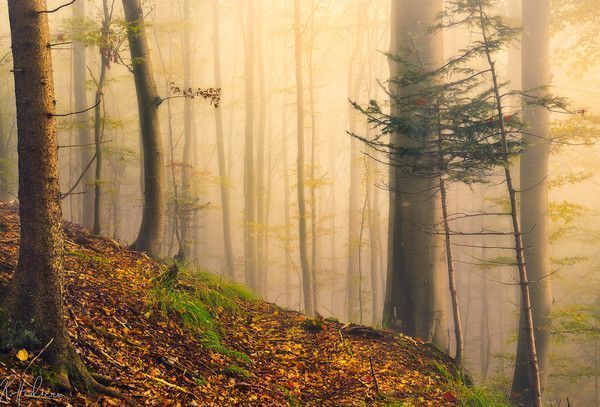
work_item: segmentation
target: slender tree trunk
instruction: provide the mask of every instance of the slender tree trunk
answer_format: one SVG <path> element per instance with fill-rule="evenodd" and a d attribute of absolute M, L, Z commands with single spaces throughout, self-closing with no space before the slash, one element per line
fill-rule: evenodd
<path fill-rule="evenodd" d="M 462 365 L 463 359 L 464 343 L 460 309 L 458 297 L 454 264 L 450 226 L 449 225 L 448 215 L 447 192 L 445 181 L 441 175 L 439 179 L 439 185 L 441 198 L 442 216 L 444 229 L 446 257 L 448 273 L 449 289 L 452 306 L 453 317 L 454 321 L 454 330 L 456 345 L 455 356 L 455 360 L 458 365 Z"/>
<path fill-rule="evenodd" d="M 104 129 L 104 118 L 102 114 L 103 107 L 102 103 L 108 65 L 111 57 L 108 39 L 112 16 L 108 6 L 107 0 L 103 0 L 103 19 L 101 31 L 100 58 L 101 62 L 99 79 L 98 79 L 95 99 L 94 120 L 94 138 L 96 158 L 95 163 L 94 194 L 94 212 L 93 233 L 97 235 L 101 235 L 101 216 L 103 200 L 102 181 L 103 156 L 102 145 L 102 141 Z"/>
<path fill-rule="evenodd" d="M 257 255 L 256 260 L 257 285 L 262 295 L 266 295 L 265 287 L 263 285 L 265 269 L 265 263 L 264 242 L 266 238 L 265 221 L 266 216 L 265 207 L 265 154 L 266 100 L 265 77 L 263 43 L 262 4 L 262 0 L 254 0 L 258 3 L 254 14 L 254 18 L 256 22 L 256 57 L 258 84 L 258 113 L 257 132 L 256 159 L 256 203 L 257 217 L 256 234 L 257 242 L 256 251 Z"/>
<path fill-rule="evenodd" d="M 158 95 L 153 73 L 150 54 L 147 42 L 144 20 L 144 14 L 141 4 L 141 0 L 122 0 L 127 24 L 127 32 L 133 68 L 138 104 L 140 126 L 143 150 L 144 186 L 144 198 L 142 220 L 138 236 L 133 246 L 137 250 L 143 251 L 154 257 L 159 256 L 164 222 L 165 200 L 163 192 L 164 186 L 164 155 L 160 130 L 158 109 L 163 100 Z"/>
<path fill-rule="evenodd" d="M 73 73 L 74 91 L 75 111 L 82 111 L 89 108 L 86 88 L 87 76 L 86 47 L 84 43 L 78 40 L 73 40 Z M 89 168 L 81 182 L 82 188 L 81 201 L 82 207 L 82 225 L 92 231 L 94 224 L 94 175 Z M 87 114 L 81 114 L 76 117 L 75 124 L 78 130 L 80 149 L 80 174 L 87 167 L 93 157 L 91 147 L 92 139 L 90 127 Z M 84 23 L 85 15 L 85 1 L 76 1 L 73 5 L 73 22 L 79 26 Z"/>
<path fill-rule="evenodd" d="M 64 244 L 58 173 L 58 147 L 55 111 L 55 98 L 50 44 L 51 40 L 47 14 L 39 12 L 47 9 L 46 0 L 9 0 L 8 5 L 12 43 L 17 114 L 19 167 L 19 182 L 20 248 L 17 268 L 5 298 L 4 309 L 11 320 L 22 324 L 33 332 L 39 341 L 38 346 L 50 345 L 42 355 L 53 368 L 62 384 L 68 387 L 74 386 L 79 389 L 91 393 L 106 391 L 93 380 L 74 348 L 67 333 L 64 319 L 63 290 L 63 266 Z"/>
<path fill-rule="evenodd" d="M 479 4 L 482 33 L 486 56 L 492 78 L 498 122 L 503 150 L 504 171 L 506 184 L 509 197 L 511 218 L 513 229 L 521 295 L 521 306 L 525 328 L 530 380 L 531 385 L 526 395 L 511 393 L 518 398 L 525 396 L 527 405 L 542 407 L 542 394 L 536 342 L 529 280 L 523 243 L 523 238 L 519 215 L 519 209 L 517 203 L 516 191 L 513 182 L 510 166 L 507 131 L 505 127 L 503 106 L 499 88 L 497 72 L 489 48 L 487 47 L 488 41 L 485 22 L 485 16 L 481 0 Z"/>
<path fill-rule="evenodd" d="M 315 311 L 313 294 L 312 275 L 308 258 L 307 247 L 307 229 L 306 225 L 307 221 L 305 193 L 305 177 L 304 173 L 305 169 L 304 112 L 304 104 L 302 70 L 302 44 L 301 15 L 300 0 L 294 0 L 294 7 L 295 59 L 295 63 L 297 107 L 297 142 L 298 146 L 297 159 L 297 184 L 298 200 L 299 222 L 299 243 L 300 261 L 302 273 L 302 282 L 304 298 L 304 312 L 309 315 L 314 315 Z"/>
<path fill-rule="evenodd" d="M 489 373 L 491 350 L 491 343 L 489 321 L 489 317 L 488 286 L 486 278 L 482 276 L 481 281 L 481 304 L 480 335 L 480 367 L 481 379 L 484 384 L 488 377 Z"/>
<path fill-rule="evenodd" d="M 191 157 L 192 151 L 191 145 L 194 134 L 194 112 L 191 98 L 187 97 L 184 100 L 183 124 L 184 126 L 184 134 L 183 157 L 181 171 L 181 192 L 182 204 L 180 207 L 180 218 L 181 222 L 180 229 L 181 240 L 177 256 L 180 260 L 184 261 L 188 259 L 191 245 L 189 240 L 190 224 L 192 218 L 191 214 L 195 210 L 191 208 L 192 197 L 190 189 L 191 171 L 193 165 Z M 183 53 L 182 57 L 184 89 L 191 89 L 192 75 L 192 66 L 193 62 L 191 57 L 192 53 L 191 36 L 190 0 L 183 0 L 182 15 L 185 24 L 183 32 Z"/>
<path fill-rule="evenodd" d="M 308 54 L 309 92 L 310 119 L 311 121 L 311 142 L 310 146 L 311 150 L 310 179 L 310 198 L 311 244 L 311 263 L 312 281 L 313 287 L 312 291 L 315 310 L 318 310 L 318 289 L 319 285 L 317 264 L 318 260 L 318 249 L 317 212 L 317 202 L 316 195 L 318 186 L 316 176 L 318 138 L 316 124 L 316 111 L 314 69 L 314 63 L 313 58 L 315 42 L 314 19 L 313 17 L 310 24 L 311 28 L 311 42 Z M 315 5 L 314 0 L 311 0 L 311 7 L 314 11 Z"/>
<path fill-rule="evenodd" d="M 230 280 L 234 280 L 234 257 L 231 233 L 230 206 L 230 182 L 225 153 L 223 124 L 222 111 L 220 107 L 214 110 L 216 130 L 218 163 L 220 180 L 220 186 L 222 213 L 223 230 L 225 257 L 225 275 Z M 213 12 L 213 55 L 214 65 L 215 85 L 218 89 L 222 87 L 219 24 L 220 20 L 219 15 L 219 0 L 212 0 Z"/>
<path fill-rule="evenodd" d="M 8 165 L 8 144 L 7 142 L 8 136 L 5 131 L 4 124 L 4 119 L 1 108 L 0 110 L 0 160 L 2 160 L 4 165 Z M 8 185 L 0 185 L 0 201 L 6 201 L 10 199 L 10 192 L 8 189 Z"/>
<path fill-rule="evenodd" d="M 350 177 L 349 195 L 348 218 L 348 250 L 347 279 L 346 283 L 347 287 L 347 320 L 356 322 L 360 317 L 359 306 L 360 308 L 360 263 L 359 254 L 361 242 L 359 240 L 359 220 L 358 187 L 360 182 L 359 177 L 359 173 L 357 164 L 359 159 L 357 140 L 351 139 L 350 154 Z M 356 130 L 356 113 L 353 108 L 350 112 L 350 122 L 349 129 L 353 134 Z"/>
<path fill-rule="evenodd" d="M 247 17 L 245 59 L 245 130 L 244 165 L 244 197 L 245 195 L 244 232 L 245 272 L 246 284 L 257 293 L 257 288 L 256 229 L 256 201 L 255 178 L 254 147 L 254 0 L 247 0 Z"/>
<path fill-rule="evenodd" d="M 550 271 L 548 204 L 548 159 L 551 147 L 549 138 L 550 124 L 550 112 L 543 107 L 524 106 L 523 117 L 529 136 L 523 135 L 527 145 L 521 156 L 520 165 L 520 189 L 521 219 L 522 229 L 527 232 L 523 235 L 528 276 L 533 282 L 530 287 L 533 319 L 540 375 L 542 386 L 544 382 L 550 343 L 550 333 L 548 329 L 552 304 L 552 294 L 551 279 L 547 277 Z M 523 21 L 524 31 L 522 47 L 523 69 L 522 73 L 523 89 L 527 92 L 534 92 L 541 87 L 549 85 L 551 80 L 550 67 L 550 0 L 530 0 L 523 2 Z M 521 315 L 515 370 L 512 393 L 525 394 L 531 399 L 533 386 L 529 369 L 527 339 L 528 335 L 525 320 L 526 316 Z"/>
<path fill-rule="evenodd" d="M 283 171 L 284 193 L 284 225 L 285 231 L 283 245 L 284 243 L 285 265 L 285 276 L 286 302 L 287 306 L 291 306 L 291 274 L 292 274 L 291 231 L 290 200 L 290 194 L 289 165 L 287 151 L 288 142 L 287 125 L 287 99 L 284 98 L 284 104 L 282 116 L 282 157 Z"/>
<path fill-rule="evenodd" d="M 371 291 L 371 322 L 374 327 L 378 323 L 379 319 L 380 294 L 379 279 L 380 274 L 379 265 L 379 254 L 377 242 L 377 222 L 374 204 L 374 191 L 375 185 L 374 168 L 374 163 L 367 157 L 365 157 L 366 183 L 367 210 L 369 230 L 369 251 L 370 269 Z"/>
<path fill-rule="evenodd" d="M 431 192 L 437 188 L 437 181 L 433 178 L 416 177 L 392 166 L 390 170 L 390 208 L 388 236 L 388 275 L 384 308 L 384 325 L 414 337 L 419 337 L 441 345 L 445 344 L 446 330 L 445 302 L 446 294 L 445 274 L 441 266 L 441 252 L 437 237 L 425 229 L 425 225 L 429 225 L 438 219 L 438 204 L 435 199 L 431 199 Z M 442 0 L 428 0 L 417 2 L 406 0 L 392 0 L 392 42 L 391 53 L 395 55 L 402 54 L 405 47 L 417 44 L 421 52 L 425 67 L 438 67 L 443 62 L 443 43 L 441 34 L 432 35 L 427 28 L 431 25 L 442 10 Z M 398 134 L 391 137 L 392 145 L 400 146 L 410 144 L 410 140 Z M 394 60 L 390 58 L 390 68 L 392 75 L 396 75 L 401 67 Z M 396 95 L 402 91 L 392 84 L 391 92 Z M 392 102 L 392 114 L 396 110 Z"/>
<path fill-rule="evenodd" d="M 360 231 L 359 215 L 360 211 L 358 202 L 360 181 L 359 174 L 359 163 L 360 157 L 358 149 L 358 141 L 350 137 L 350 180 L 348 202 L 348 257 L 346 283 L 347 295 L 347 320 L 352 321 L 358 321 L 362 316 L 359 310 L 361 306 L 361 298 L 360 252 L 361 242 L 359 237 Z M 355 49 L 350 57 L 347 82 L 350 100 L 357 100 L 359 92 L 361 79 L 364 73 L 364 65 L 359 58 L 364 36 L 362 28 L 356 27 Z M 357 132 L 357 111 L 349 105 L 349 131 L 353 134 Z M 360 2 L 357 9 L 358 13 L 357 24 L 366 12 L 366 2 Z M 354 64 L 359 64 L 359 70 L 355 73 Z"/>

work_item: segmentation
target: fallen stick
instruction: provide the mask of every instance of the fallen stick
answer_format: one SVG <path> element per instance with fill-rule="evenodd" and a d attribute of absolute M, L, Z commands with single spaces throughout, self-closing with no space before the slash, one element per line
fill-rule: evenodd
<path fill-rule="evenodd" d="M 144 376 L 148 378 L 158 382 L 168 387 L 178 390 L 187 394 L 191 394 L 192 393 L 188 390 L 175 384 L 171 383 L 167 381 L 154 376 L 149 375 L 145 373 L 143 373 Z"/>

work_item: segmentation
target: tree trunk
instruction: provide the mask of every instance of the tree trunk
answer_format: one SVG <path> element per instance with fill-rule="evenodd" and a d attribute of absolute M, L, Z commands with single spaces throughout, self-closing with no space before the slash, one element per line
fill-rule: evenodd
<path fill-rule="evenodd" d="M 267 105 L 266 98 L 263 41 L 262 6 L 262 0 L 257 0 L 257 6 L 254 15 L 256 23 L 256 56 L 258 83 L 258 111 L 256 157 L 256 188 L 257 230 L 256 232 L 257 244 L 256 248 L 257 252 L 256 264 L 257 284 L 263 297 L 267 294 L 262 283 L 265 281 L 265 261 L 264 242 L 266 238 L 266 230 L 265 177 L 265 153 L 266 109 Z"/>
<path fill-rule="evenodd" d="M 503 148 L 503 161 L 505 180 L 509 197 L 510 209 L 515 245 L 516 257 L 519 276 L 521 299 L 521 311 L 523 315 L 524 328 L 530 379 L 531 386 L 525 394 L 512 393 L 514 398 L 521 398 L 525 396 L 527 405 L 542 407 L 542 396 L 539 366 L 537 356 L 537 350 L 529 279 L 523 241 L 523 237 L 519 215 L 519 209 L 517 203 L 516 190 L 514 186 L 510 166 L 510 160 L 508 148 L 508 137 L 504 122 L 504 112 L 496 68 L 488 46 L 485 16 L 481 0 L 479 4 L 481 27 L 486 56 L 492 78 L 498 122 L 500 130 L 501 141 Z"/>
<path fill-rule="evenodd" d="M 7 166 L 8 164 L 8 136 L 6 133 L 4 125 L 4 119 L 1 109 L 0 112 L 0 159 L 2 162 L 3 166 Z M 0 186 L 0 201 L 6 201 L 10 199 L 10 194 L 9 185 L 2 183 Z M 8 167 L 3 167 L 3 171 L 7 169 Z"/>
<path fill-rule="evenodd" d="M 456 343 L 455 358 L 456 363 L 460 366 L 463 361 L 464 342 L 459 302 L 458 297 L 454 264 L 451 236 L 451 232 L 449 224 L 448 216 L 447 191 L 445 181 L 441 175 L 439 179 L 439 184 L 441 200 L 443 227 L 444 225 L 445 246 L 449 285 L 449 289 L 452 307 L 454 326 L 455 339 Z"/>
<path fill-rule="evenodd" d="M 304 173 L 305 169 L 304 112 L 303 82 L 302 75 L 302 46 L 301 9 L 299 0 L 294 0 L 295 11 L 294 16 L 295 50 L 295 62 L 297 109 L 297 143 L 298 147 L 297 158 L 297 186 L 299 221 L 299 245 L 300 259 L 302 274 L 302 282 L 304 298 L 304 312 L 309 315 L 315 315 L 312 279 L 312 275 L 308 258 L 307 247 L 307 224 L 305 193 L 305 177 Z"/>
<path fill-rule="evenodd" d="M 221 198 L 223 229 L 225 260 L 225 276 L 230 280 L 234 281 L 234 258 L 231 233 L 230 206 L 230 182 L 225 153 L 223 123 L 221 107 L 214 109 L 216 132 L 216 136 Z M 222 87 L 219 26 L 219 0 L 213 0 L 212 4 L 213 8 L 213 53 L 214 67 L 215 85 L 218 89 Z"/>
<path fill-rule="evenodd" d="M 94 381 L 80 359 L 69 338 L 64 321 L 63 290 L 63 264 L 64 244 L 58 173 L 58 148 L 56 119 L 54 115 L 55 101 L 51 49 L 48 45 L 51 41 L 47 15 L 39 12 L 47 9 L 46 0 L 9 0 L 8 5 L 11 31 L 17 112 L 19 185 L 20 245 L 17 269 L 10 283 L 4 304 L 8 317 L 14 322 L 19 323 L 33 331 L 39 341 L 38 346 L 49 345 L 43 356 L 52 367 L 63 385 L 92 393 L 106 390 Z"/>
<path fill-rule="evenodd" d="M 100 45 L 100 56 L 101 62 L 99 79 L 98 79 L 95 99 L 94 120 L 94 138 L 96 158 L 94 185 L 94 212 L 93 233 L 97 235 L 101 235 L 101 216 L 103 200 L 103 196 L 101 185 L 103 161 L 102 141 L 104 129 L 104 118 L 102 114 L 102 102 L 104 95 L 104 90 L 108 65 L 110 62 L 111 55 L 107 53 L 110 49 L 108 43 L 108 39 L 112 16 L 108 6 L 107 0 L 103 0 L 103 18 L 101 32 L 102 39 Z"/>
<path fill-rule="evenodd" d="M 441 267 L 441 252 L 437 237 L 425 229 L 423 225 L 430 225 L 438 219 L 438 204 L 435 199 L 431 199 L 431 192 L 437 187 L 435 178 L 422 178 L 403 173 L 401 168 L 392 168 L 390 170 L 390 205 L 388 247 L 388 276 L 383 321 L 386 326 L 412 336 L 435 342 L 440 345 L 445 344 L 446 330 L 445 304 L 446 288 L 444 282 L 444 273 Z M 420 50 L 426 68 L 432 68 L 441 65 L 443 58 L 443 42 L 440 34 L 431 35 L 427 29 L 442 10 L 442 0 L 429 0 L 418 2 L 407 0 L 393 0 L 392 5 L 392 42 L 391 53 L 395 55 L 401 54 L 405 48 L 416 43 Z M 411 141 L 399 134 L 392 136 L 391 142 L 395 145 L 405 145 Z M 400 67 L 394 60 L 390 59 L 390 69 L 393 75 L 397 74 Z M 391 93 L 397 94 L 401 91 L 392 85 Z M 395 109 L 392 105 L 392 114 Z"/>
<path fill-rule="evenodd" d="M 183 154 L 181 173 L 181 191 L 182 205 L 180 208 L 180 234 L 181 240 L 177 256 L 182 262 L 188 259 L 191 246 L 189 239 L 190 229 L 190 224 L 194 210 L 191 206 L 193 200 L 190 189 L 191 171 L 193 165 L 191 157 L 192 151 L 192 140 L 194 136 L 194 117 L 193 100 L 187 96 L 184 100 L 183 122 L 184 126 L 184 137 Z M 190 27 L 192 23 L 190 17 L 190 0 L 183 0 L 182 16 L 185 23 L 183 33 L 183 53 L 182 58 L 184 89 L 188 90 L 192 88 L 192 52 Z"/>
<path fill-rule="evenodd" d="M 317 156 L 317 148 L 318 140 L 316 124 L 316 106 L 315 95 L 314 62 L 313 58 L 315 43 L 314 18 L 312 18 L 310 23 L 311 29 L 311 43 L 308 52 L 309 95 L 310 116 L 311 124 L 311 136 L 310 147 L 311 151 L 310 178 L 310 206 L 311 210 L 310 214 L 311 230 L 311 263 L 312 281 L 313 287 L 312 291 L 315 310 L 319 309 L 318 300 L 318 289 L 319 285 L 317 264 L 318 260 L 318 249 L 317 212 L 317 200 L 316 195 L 318 186 L 316 176 Z M 311 0 L 311 9 L 315 10 L 315 1 Z"/>
<path fill-rule="evenodd" d="M 485 383 L 489 374 L 491 351 L 491 343 L 489 323 L 489 308 L 488 295 L 489 295 L 486 277 L 481 277 L 481 303 L 480 336 L 480 366 L 481 380 Z M 485 261 L 485 255 L 483 258 Z"/>
<path fill-rule="evenodd" d="M 244 195 L 245 199 L 244 210 L 244 241 L 245 263 L 245 276 L 246 284 L 257 293 L 256 249 L 257 245 L 256 240 L 256 205 L 254 147 L 254 0 L 248 0 L 245 55 L 245 135 L 244 158 Z"/>
<path fill-rule="evenodd" d="M 82 111 L 89 108 L 86 87 L 87 76 L 86 47 L 84 43 L 75 39 L 73 42 L 73 74 L 75 111 Z M 82 189 L 81 200 L 82 208 L 82 212 L 81 225 L 91 230 L 94 225 L 94 175 L 89 167 L 81 181 Z M 80 173 L 84 171 L 93 158 L 91 147 L 92 137 L 87 114 L 81 114 L 76 116 L 75 125 L 78 132 L 80 148 L 80 162 L 79 169 Z M 74 23 L 78 25 L 77 31 L 81 30 L 80 26 L 84 23 L 85 15 L 85 1 L 76 1 L 73 5 L 73 17 Z"/>
<path fill-rule="evenodd" d="M 532 283 L 530 288 L 533 318 L 540 376 L 543 385 L 547 363 L 550 341 L 550 333 L 547 328 L 549 323 L 552 303 L 551 279 L 547 277 L 549 273 L 548 180 L 548 158 L 550 151 L 550 112 L 543 107 L 525 106 L 523 112 L 523 118 L 530 136 L 524 135 L 524 140 L 527 145 L 520 158 L 521 192 L 521 218 L 522 230 L 527 231 L 523 236 L 528 275 Z M 524 91 L 533 92 L 541 87 L 549 85 L 551 80 L 550 67 L 550 0 L 532 0 L 523 2 L 523 19 L 524 31 L 522 47 L 522 57 L 523 65 L 522 78 Z M 512 390 L 516 394 L 526 394 L 531 397 L 533 386 L 529 369 L 525 316 L 521 314 L 516 362 Z"/>
<path fill-rule="evenodd" d="M 138 236 L 133 246 L 137 250 L 143 251 L 154 257 L 159 257 L 163 229 L 165 208 L 164 187 L 164 155 L 160 130 L 158 109 L 162 101 L 158 95 L 153 73 L 144 22 L 144 14 L 141 4 L 141 0 L 123 0 L 123 4 L 127 26 L 127 33 L 133 68 L 138 105 L 140 126 L 143 150 L 144 188 L 144 196 L 142 220 Z"/>

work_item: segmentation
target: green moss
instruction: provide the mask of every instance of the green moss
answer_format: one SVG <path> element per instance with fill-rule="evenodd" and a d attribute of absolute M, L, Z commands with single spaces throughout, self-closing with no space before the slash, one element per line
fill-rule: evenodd
<path fill-rule="evenodd" d="M 243 368 L 237 365 L 233 364 L 230 365 L 224 369 L 223 373 L 231 377 L 243 379 L 247 379 L 252 377 L 253 376 L 250 372 Z"/>
<path fill-rule="evenodd" d="M 0 310 L 0 351 L 5 352 L 18 349 L 32 349 L 40 347 L 40 342 L 36 337 L 33 331 L 19 323 L 14 323 L 13 321 L 9 320 L 4 311 Z"/>
<path fill-rule="evenodd" d="M 216 312 L 223 310 L 234 312 L 241 312 L 238 301 L 254 301 L 247 289 L 240 285 L 224 281 L 217 276 L 201 271 L 189 271 L 181 263 L 171 263 L 165 271 L 154 280 L 154 286 L 149 292 L 147 297 L 150 313 L 156 309 L 169 318 L 173 318 L 181 321 L 184 327 L 197 333 L 204 347 L 213 352 L 225 355 L 244 363 L 251 363 L 250 358 L 244 353 L 229 349 L 221 343 L 219 326 L 215 318 Z"/>
<path fill-rule="evenodd" d="M 112 264 L 112 260 L 109 258 L 89 253 L 85 251 L 81 250 L 69 250 L 66 254 L 73 257 L 77 258 L 89 263 L 93 266 L 97 268 L 104 269 L 109 269 Z"/>

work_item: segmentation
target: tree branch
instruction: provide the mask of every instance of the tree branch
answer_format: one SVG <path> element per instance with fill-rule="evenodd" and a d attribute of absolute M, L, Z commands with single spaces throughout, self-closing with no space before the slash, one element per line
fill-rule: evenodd
<path fill-rule="evenodd" d="M 78 0 L 72 0 L 72 1 L 57 7 L 56 8 L 51 10 L 47 10 L 37 11 L 36 14 L 47 14 L 54 13 L 58 11 L 75 3 Z"/>

